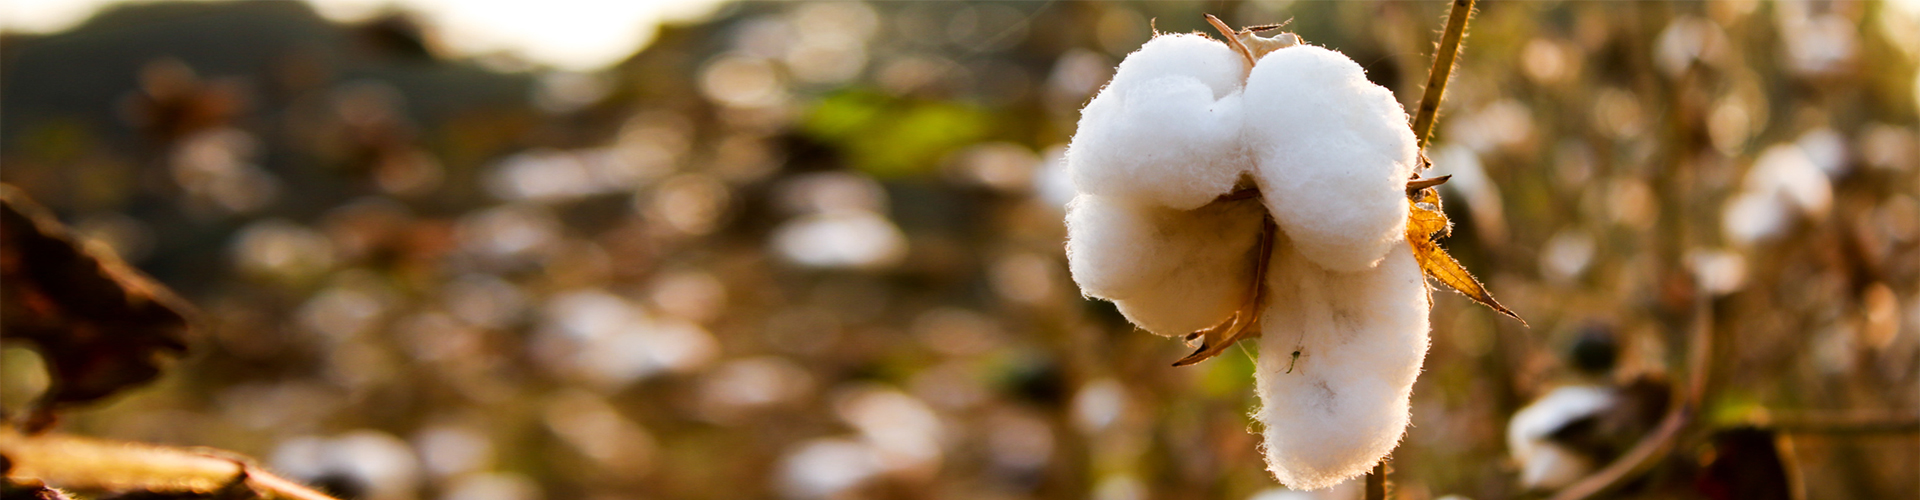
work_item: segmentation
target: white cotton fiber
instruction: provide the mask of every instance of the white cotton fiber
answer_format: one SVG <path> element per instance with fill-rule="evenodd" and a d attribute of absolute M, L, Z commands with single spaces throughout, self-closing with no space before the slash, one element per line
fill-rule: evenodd
<path fill-rule="evenodd" d="M 1263 423 L 1268 467 L 1279 481 L 1294 489 L 1321 489 L 1364 473 L 1396 447 L 1408 424 L 1411 390 L 1428 347 L 1428 297 L 1423 275 L 1404 241 L 1392 248 L 1375 268 L 1354 272 L 1327 271 L 1281 242 L 1268 277 L 1269 304 L 1261 319 L 1262 333 L 1255 378 L 1262 404 L 1255 417 Z"/>
<path fill-rule="evenodd" d="M 1067 253 L 1072 277 L 1086 295 L 1113 301 L 1124 315 L 1141 328 L 1163 335 L 1183 335 L 1212 325 L 1231 315 L 1246 296 L 1262 218 L 1260 205 L 1252 200 L 1216 204 L 1189 211 L 1174 210 L 1117 198 L 1083 194 L 1069 204 Z"/>
<path fill-rule="evenodd" d="M 1593 386 L 1566 386 L 1554 390 L 1513 415 L 1506 434 L 1510 455 L 1522 466 L 1521 481 L 1525 487 L 1539 489 L 1556 489 L 1582 477 L 1594 467 L 1589 460 L 1545 439 L 1550 435 L 1572 422 L 1595 414 L 1614 404 L 1614 394 L 1611 389 Z"/>
<path fill-rule="evenodd" d="M 1404 224 L 1408 209 L 1403 187 L 1417 164 L 1417 148 L 1406 114 L 1389 90 L 1369 82 L 1358 64 L 1337 52 L 1309 44 L 1273 51 L 1259 60 L 1248 78 L 1243 97 L 1245 143 L 1258 163 L 1256 175 L 1263 197 L 1277 221 L 1306 257 L 1331 270 L 1352 271 L 1371 267 L 1394 245 L 1404 246 Z"/>
<path fill-rule="evenodd" d="M 1727 238 L 1737 244 L 1745 245 L 1774 238 L 1787 229 L 1795 213 L 1816 219 L 1825 215 L 1832 205 L 1832 189 L 1830 180 L 1810 156 L 1798 145 L 1782 144 L 1770 147 L 1762 152 L 1745 175 L 1741 191 L 1728 202 L 1722 213 L 1722 229 Z"/>
<path fill-rule="evenodd" d="M 1180 209 L 1196 208 L 1229 191 L 1251 165 L 1238 145 L 1241 122 L 1239 87 L 1244 78 L 1244 65 L 1238 55 L 1224 45 L 1197 35 L 1162 35 L 1151 40 L 1121 63 L 1112 81 L 1082 110 L 1082 117 L 1066 155 L 1073 183 L 1080 192 L 1132 199 Z"/>

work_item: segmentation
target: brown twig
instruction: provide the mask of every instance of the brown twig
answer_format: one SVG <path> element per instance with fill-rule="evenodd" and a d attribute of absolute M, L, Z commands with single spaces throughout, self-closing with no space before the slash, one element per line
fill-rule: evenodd
<path fill-rule="evenodd" d="M 1386 500 L 1387 496 L 1386 465 L 1387 459 L 1382 459 L 1365 477 L 1365 500 Z"/>
<path fill-rule="evenodd" d="M 1713 331 L 1711 310 L 1707 298 L 1696 298 L 1696 304 L 1691 313 L 1694 319 L 1689 328 L 1687 351 L 1688 378 L 1686 387 L 1676 393 L 1677 399 L 1656 428 L 1608 466 L 1559 491 L 1551 500 L 1582 500 L 1610 490 L 1650 469 L 1672 451 L 1680 436 L 1693 422 L 1700 404 L 1704 400 L 1713 349 Z"/>
<path fill-rule="evenodd" d="M 1429 143 L 1430 133 L 1461 46 L 1467 24 L 1476 0 L 1453 0 L 1446 27 L 1434 59 L 1423 96 L 1411 126 L 1418 142 L 1419 149 L 1424 150 Z"/>

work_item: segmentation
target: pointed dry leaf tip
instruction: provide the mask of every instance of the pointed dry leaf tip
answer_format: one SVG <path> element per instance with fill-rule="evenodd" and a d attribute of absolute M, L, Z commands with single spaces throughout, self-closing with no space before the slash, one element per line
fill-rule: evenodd
<path fill-rule="evenodd" d="M 1441 201 L 1434 187 L 1449 177 L 1410 180 L 1409 216 L 1407 223 L 1407 240 L 1423 272 L 1455 291 L 1502 314 L 1526 324 L 1525 320 L 1499 303 L 1485 287 L 1456 260 L 1439 245 L 1438 240 L 1450 235 L 1451 223 L 1442 210 Z M 1417 182 L 1425 185 L 1415 188 Z"/>

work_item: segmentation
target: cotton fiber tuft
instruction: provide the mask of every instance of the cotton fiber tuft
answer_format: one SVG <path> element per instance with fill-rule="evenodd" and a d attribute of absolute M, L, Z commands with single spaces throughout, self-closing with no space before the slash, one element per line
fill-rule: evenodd
<path fill-rule="evenodd" d="M 1097 195 L 1080 195 L 1070 206 L 1068 216 L 1070 272 L 1085 294 L 1113 301 L 1128 319 L 1148 331 L 1167 336 L 1182 335 L 1209 326 L 1232 313 L 1248 289 L 1244 281 L 1253 274 L 1251 258 L 1259 234 L 1262 212 L 1255 200 L 1210 205 L 1189 211 L 1144 205 Z"/>
<path fill-rule="evenodd" d="M 1073 183 L 1080 192 L 1123 198 L 1179 209 L 1194 209 L 1231 190 L 1250 165 L 1238 146 L 1241 118 L 1239 87 L 1244 75 L 1239 57 L 1224 45 L 1196 35 L 1167 35 L 1154 38 L 1124 61 L 1111 82 L 1082 110 L 1082 116 L 1066 156 Z"/>
<path fill-rule="evenodd" d="M 1410 393 L 1428 347 L 1428 310 L 1426 285 L 1409 247 L 1401 245 L 1391 249 L 1376 269 L 1350 273 L 1327 270 L 1285 247 L 1275 256 L 1268 283 L 1271 300 L 1264 316 L 1255 379 L 1262 406 L 1255 414 L 1264 427 L 1266 456 L 1270 471 L 1283 483 L 1298 489 L 1321 489 L 1366 472 L 1397 446 L 1409 421 Z"/>
<path fill-rule="evenodd" d="M 1244 99 L 1246 122 L 1244 139 L 1258 161 L 1259 186 L 1273 215 L 1306 257 L 1329 269 L 1353 271 L 1370 268 L 1394 245 L 1403 243 L 1407 204 L 1403 188 L 1417 163 L 1417 147 L 1405 113 L 1389 90 L 1367 81 L 1360 66 L 1340 53 L 1315 46 L 1305 45 L 1275 51 L 1262 58 L 1249 76 Z"/>

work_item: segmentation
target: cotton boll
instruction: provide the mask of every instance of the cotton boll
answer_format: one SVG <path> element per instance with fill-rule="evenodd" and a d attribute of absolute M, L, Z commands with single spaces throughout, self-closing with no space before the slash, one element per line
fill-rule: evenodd
<path fill-rule="evenodd" d="M 1825 173 L 1810 155 L 1798 145 L 1779 145 L 1767 149 L 1756 160 L 1745 181 L 1748 190 L 1755 192 L 1776 192 L 1804 214 L 1815 216 L 1824 215 L 1831 204 L 1832 196 L 1831 184 Z"/>
<path fill-rule="evenodd" d="M 1172 210 L 1105 196 L 1080 195 L 1069 206 L 1067 255 L 1072 276 L 1085 295 L 1114 301 L 1123 314 L 1141 328 L 1163 335 L 1182 335 L 1209 326 L 1229 316 L 1245 298 L 1252 273 L 1252 255 L 1260 235 L 1261 207 L 1252 201 L 1213 204 L 1191 211 Z"/>
<path fill-rule="evenodd" d="M 1195 35 L 1157 37 L 1122 63 L 1113 80 L 1086 106 L 1066 155 L 1072 181 L 1080 192 L 1129 198 L 1180 209 L 1194 209 L 1229 191 L 1251 165 L 1238 145 L 1241 122 L 1239 87 L 1244 67 L 1237 55 L 1223 45 Z"/>
<path fill-rule="evenodd" d="M 1593 466 L 1590 460 L 1548 440 L 1548 436 L 1577 420 L 1591 416 L 1615 404 L 1614 391 L 1603 387 L 1589 386 L 1567 386 L 1556 389 L 1515 414 L 1511 419 L 1507 432 L 1507 439 L 1511 456 L 1522 466 L 1521 481 L 1527 488 L 1554 489 L 1564 486 L 1585 475 Z"/>
<path fill-rule="evenodd" d="M 1789 214 L 1783 204 L 1770 193 L 1743 192 L 1729 201 L 1722 211 L 1722 231 L 1729 240 L 1742 245 L 1772 238 L 1785 228 Z"/>
<path fill-rule="evenodd" d="M 1558 490 L 1584 477 L 1593 470 L 1594 465 L 1590 459 L 1555 443 L 1543 442 L 1538 445 L 1527 459 L 1521 462 L 1521 470 L 1520 482 L 1523 487 L 1534 490 Z"/>
<path fill-rule="evenodd" d="M 1270 266 L 1268 307 L 1261 320 L 1260 355 L 1254 375 L 1262 404 L 1255 416 L 1263 423 L 1268 467 L 1279 481 L 1294 489 L 1321 489 L 1366 472 L 1396 446 L 1408 425 L 1411 390 L 1428 347 L 1428 298 L 1423 276 L 1409 248 L 1403 244 L 1389 250 L 1376 268 L 1354 272 L 1328 271 L 1282 242 Z"/>
<path fill-rule="evenodd" d="M 1728 202 L 1722 213 L 1723 234 L 1736 243 L 1744 244 L 1771 239 L 1787 228 L 1795 212 L 1813 218 L 1825 216 L 1832 204 L 1832 186 L 1826 175 L 1801 147 L 1791 144 L 1769 147 L 1756 159 L 1744 178 L 1742 191 Z"/>
<path fill-rule="evenodd" d="M 1249 75 L 1243 101 L 1245 117 L 1244 140 L 1257 162 L 1256 176 L 1267 205 L 1279 224 L 1309 260 L 1334 271 L 1354 271 L 1372 267 L 1391 247 L 1402 246 L 1407 204 L 1403 186 L 1416 166 L 1417 150 L 1406 114 L 1389 90 L 1367 81 L 1360 66 L 1339 52 L 1305 45 L 1275 51 L 1262 58 Z"/>

